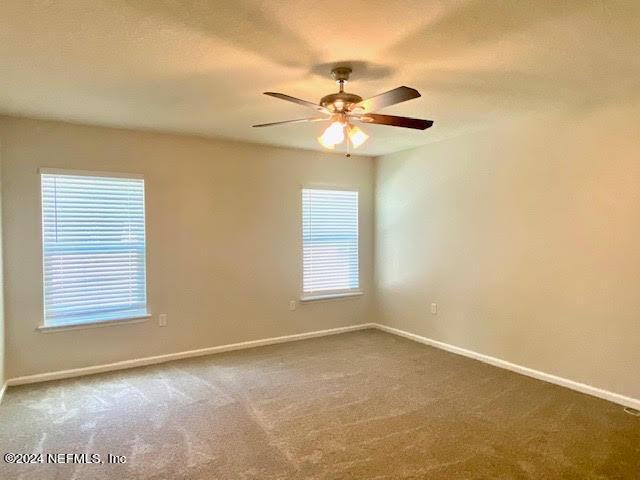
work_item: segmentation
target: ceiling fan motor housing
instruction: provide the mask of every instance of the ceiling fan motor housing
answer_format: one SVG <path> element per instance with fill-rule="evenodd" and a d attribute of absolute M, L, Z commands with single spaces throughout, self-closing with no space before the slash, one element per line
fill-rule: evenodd
<path fill-rule="evenodd" d="M 320 101 L 320 105 L 329 109 L 335 112 L 341 112 L 350 110 L 350 106 L 353 104 L 357 104 L 363 100 L 361 96 L 345 92 L 339 92 L 324 96 Z"/>

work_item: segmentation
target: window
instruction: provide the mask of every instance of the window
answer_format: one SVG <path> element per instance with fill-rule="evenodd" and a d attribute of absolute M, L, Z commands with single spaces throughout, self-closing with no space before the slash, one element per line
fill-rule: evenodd
<path fill-rule="evenodd" d="M 358 227 L 358 192 L 333 189 L 311 189 L 303 188 L 302 193 L 303 255 L 303 300 L 358 293 L 359 285 Z"/>
<path fill-rule="evenodd" d="M 142 178 L 124 178 L 106 174 L 41 170 L 42 203 L 44 296 L 44 327 L 82 324 L 113 320 L 147 317 L 146 296 L 144 182 Z"/>

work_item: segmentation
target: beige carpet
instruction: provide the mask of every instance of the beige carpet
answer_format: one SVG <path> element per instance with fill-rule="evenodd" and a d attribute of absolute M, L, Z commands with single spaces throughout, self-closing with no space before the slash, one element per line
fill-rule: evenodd
<path fill-rule="evenodd" d="M 0 479 L 333 479 L 640 479 L 640 418 L 624 413 L 620 406 L 377 331 L 369 330 L 107 374 L 9 389 L 0 409 L 0 452 L 97 453 L 103 461 L 108 453 L 127 456 L 126 464 L 0 465 Z"/>

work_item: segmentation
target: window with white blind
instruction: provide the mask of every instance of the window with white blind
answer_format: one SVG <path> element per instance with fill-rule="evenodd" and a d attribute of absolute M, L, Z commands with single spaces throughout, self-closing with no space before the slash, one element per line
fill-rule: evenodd
<path fill-rule="evenodd" d="M 358 192 L 348 190 L 303 188 L 302 193 L 303 262 L 303 300 L 359 293 L 358 217 Z"/>
<path fill-rule="evenodd" d="M 146 270 L 144 180 L 139 177 L 133 178 L 107 174 L 41 170 L 42 205 L 44 295 L 44 327 L 50 327 L 146 317 Z"/>

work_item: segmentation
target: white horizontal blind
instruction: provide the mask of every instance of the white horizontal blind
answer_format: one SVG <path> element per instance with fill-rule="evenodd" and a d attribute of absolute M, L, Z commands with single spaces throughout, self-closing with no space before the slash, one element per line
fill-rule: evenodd
<path fill-rule="evenodd" d="M 144 180 L 140 178 L 124 178 L 88 175 L 41 173 L 43 238 L 45 326 L 82 324 L 86 322 L 129 318 L 146 314 L 145 216 L 144 203 Z"/>
<path fill-rule="evenodd" d="M 303 232 L 303 294 L 309 296 L 353 291 L 359 289 L 358 228 L 358 191 L 318 189 L 304 189 L 302 192 Z"/>

